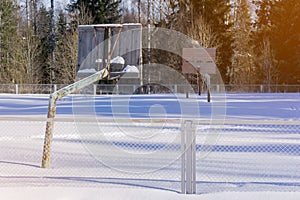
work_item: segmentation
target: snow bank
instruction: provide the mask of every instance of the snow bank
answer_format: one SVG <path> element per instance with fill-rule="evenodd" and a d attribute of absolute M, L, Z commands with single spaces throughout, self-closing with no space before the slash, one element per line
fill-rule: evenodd
<path fill-rule="evenodd" d="M 266 192 L 262 192 L 252 193 L 248 192 L 240 193 L 242 192 L 226 193 L 209 194 L 197 195 L 187 195 L 179 194 L 167 191 L 163 191 L 151 189 L 131 189 L 127 188 L 119 189 L 102 188 L 104 189 L 92 188 L 70 188 L 56 187 L 52 188 L 48 187 L 43 187 L 39 188 L 35 187 L 36 188 L 1 188 L 0 191 L 1 195 L 1 199 L 20 200 L 26 199 L 27 200 L 35 200 L 39 199 L 48 200 L 96 200 L 100 199 L 119 200 L 138 200 L 142 199 L 153 200 L 211 200 L 235 200 L 239 199 L 246 200 L 259 200 L 263 199 L 282 200 L 293 200 L 300 199 L 300 193 Z"/>
<path fill-rule="evenodd" d="M 139 73 L 139 71 L 137 67 L 129 65 L 128 65 L 123 69 L 123 73 L 124 72 Z"/>
<path fill-rule="evenodd" d="M 110 63 L 119 64 L 123 64 L 124 66 L 125 62 L 125 61 L 123 57 L 119 56 L 118 56 L 114 58 L 110 61 Z"/>

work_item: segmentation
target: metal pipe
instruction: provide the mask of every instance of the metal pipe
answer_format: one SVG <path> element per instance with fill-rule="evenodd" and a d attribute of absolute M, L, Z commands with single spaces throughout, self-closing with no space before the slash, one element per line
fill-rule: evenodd
<path fill-rule="evenodd" d="M 44 144 L 43 151 L 42 164 L 42 168 L 49 168 L 50 166 L 51 151 L 53 135 L 54 127 L 54 122 L 56 114 L 56 108 L 57 100 L 67 95 L 83 88 L 90 84 L 106 77 L 107 77 L 108 73 L 108 72 L 107 68 L 104 69 L 90 76 L 80 80 L 75 83 L 72 84 L 57 91 L 50 95 L 50 97 L 48 105 L 48 110 L 46 128 Z"/>
<path fill-rule="evenodd" d="M 54 122 L 56 113 L 56 108 L 57 100 L 69 94 L 79 90 L 99 80 L 106 78 L 109 74 L 109 67 L 112 54 L 115 48 L 120 36 L 121 31 L 122 33 L 122 27 L 119 31 L 119 32 L 113 47 L 111 51 L 109 52 L 108 57 L 108 61 L 105 68 L 92 75 L 78 81 L 57 91 L 50 95 L 50 97 L 48 105 L 48 110 L 46 127 L 44 145 L 43 149 L 42 164 L 41 168 L 49 168 L 50 166 L 51 151 L 53 135 L 54 126 Z"/>

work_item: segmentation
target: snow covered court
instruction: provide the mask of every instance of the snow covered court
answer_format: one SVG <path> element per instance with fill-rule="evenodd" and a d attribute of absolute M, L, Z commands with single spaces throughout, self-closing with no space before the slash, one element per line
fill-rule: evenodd
<path fill-rule="evenodd" d="M 41 164 L 47 116 L 47 111 L 49 95 L 22 95 L 0 94 L 0 199 L 161 199 L 201 199 L 205 200 L 218 199 L 300 199 L 300 93 L 256 94 L 212 94 L 212 103 L 206 103 L 206 96 L 192 96 L 187 100 L 184 95 L 113 95 L 101 96 L 75 95 L 66 97 L 58 101 L 51 157 L 51 167 L 47 169 L 40 168 Z M 196 195 L 181 195 L 181 141 L 182 127 L 187 121 L 195 124 L 196 150 Z"/>

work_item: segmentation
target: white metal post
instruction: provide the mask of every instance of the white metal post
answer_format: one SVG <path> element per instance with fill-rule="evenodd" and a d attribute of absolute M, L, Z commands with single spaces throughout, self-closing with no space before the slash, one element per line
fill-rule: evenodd
<path fill-rule="evenodd" d="M 93 93 L 95 97 L 97 93 L 97 85 L 95 83 L 93 86 Z"/>
<path fill-rule="evenodd" d="M 58 85 L 54 84 L 54 92 L 58 91 L 57 90 L 57 86 Z"/>
<path fill-rule="evenodd" d="M 186 161 L 185 162 L 186 154 L 186 145 L 185 128 L 185 124 L 184 122 L 181 126 L 181 190 L 182 194 L 185 194 L 186 192 L 186 175 L 185 177 L 186 173 L 185 163 Z"/>
<path fill-rule="evenodd" d="M 131 93 L 134 93 L 137 87 L 135 86 L 137 85 L 133 85 L 133 92 Z"/>
<path fill-rule="evenodd" d="M 218 94 L 220 91 L 220 86 L 219 84 L 215 87 L 218 87 L 216 89 Z"/>
<path fill-rule="evenodd" d="M 187 120 L 182 124 L 181 131 L 182 131 L 181 136 L 181 151 L 182 155 L 181 174 L 181 187 L 182 193 L 187 194 L 195 194 L 196 192 L 196 151 L 195 130 L 195 125 L 192 120 Z"/>
<path fill-rule="evenodd" d="M 19 88 L 17 83 L 15 86 L 15 90 L 16 94 L 19 94 Z"/>
<path fill-rule="evenodd" d="M 174 92 L 173 93 L 177 94 L 177 85 L 175 83 L 174 88 Z"/>
<path fill-rule="evenodd" d="M 119 95 L 119 85 L 117 83 L 116 88 L 116 94 Z"/>
<path fill-rule="evenodd" d="M 207 88 L 207 102 L 210 102 L 211 100 L 210 87 L 211 87 L 210 84 L 210 75 L 208 74 L 204 74 L 206 84 Z"/>

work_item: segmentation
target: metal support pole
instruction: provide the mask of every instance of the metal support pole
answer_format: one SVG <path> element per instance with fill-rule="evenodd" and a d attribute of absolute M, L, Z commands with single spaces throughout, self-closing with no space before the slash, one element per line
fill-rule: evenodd
<path fill-rule="evenodd" d="M 93 86 L 93 93 L 95 97 L 97 93 L 97 85 L 95 83 Z"/>
<path fill-rule="evenodd" d="M 186 163 L 185 159 L 186 157 L 186 144 L 185 129 L 185 125 L 184 122 L 181 126 L 181 190 L 182 194 L 186 194 L 186 171 L 185 167 Z"/>
<path fill-rule="evenodd" d="M 19 94 L 19 88 L 17 83 L 15 86 L 15 90 L 16 94 Z"/>
<path fill-rule="evenodd" d="M 139 52 L 140 52 L 139 54 L 139 58 L 140 74 L 140 86 L 143 86 L 144 82 L 144 76 L 143 72 L 144 74 L 143 63 L 143 52 L 142 54 L 143 44 L 142 46 L 143 41 L 142 37 L 140 37 L 140 41 L 138 42 L 140 42 L 139 49 L 140 47 Z M 140 33 L 141 35 L 143 31 L 143 29 L 141 26 Z M 142 0 L 138 1 L 140 2 Z"/>
<path fill-rule="evenodd" d="M 181 189 L 183 194 L 195 194 L 196 192 L 196 152 L 195 129 L 195 125 L 192 120 L 185 120 L 181 127 L 181 151 L 182 155 L 181 174 Z"/>
<path fill-rule="evenodd" d="M 42 168 L 49 168 L 50 166 L 50 162 L 51 150 L 53 134 L 54 125 L 54 121 L 56 113 L 56 104 L 58 99 L 68 95 L 85 87 L 95 82 L 107 77 L 109 74 L 108 70 L 111 57 L 112 54 L 119 39 L 120 34 L 122 30 L 120 28 L 118 36 L 112 48 L 111 52 L 109 52 L 108 57 L 108 61 L 105 68 L 92 75 L 78 81 L 59 90 L 50 95 L 50 97 L 48 107 L 48 112 L 47 119 L 45 136 L 44 143 L 42 161 Z"/>
<path fill-rule="evenodd" d="M 134 93 L 136 91 L 137 87 L 136 85 L 133 85 L 133 92 L 131 93 Z"/>
<path fill-rule="evenodd" d="M 116 94 L 119 95 L 119 85 L 117 83 L 116 88 Z"/>
<path fill-rule="evenodd" d="M 112 38 L 112 31 L 111 27 L 108 27 L 108 65 L 109 79 L 110 77 L 110 61 L 112 57 L 111 49 L 112 47 L 111 48 Z"/>
<path fill-rule="evenodd" d="M 177 85 L 175 83 L 174 88 L 174 92 L 173 93 L 177 94 L 178 88 L 177 90 Z"/>
<path fill-rule="evenodd" d="M 58 97 L 54 92 L 54 94 L 50 96 L 48 107 L 48 112 L 47 119 L 45 136 L 43 152 L 42 163 L 42 168 L 49 168 L 50 166 L 50 162 L 52 142 L 54 125 L 54 121 L 56 113 L 56 105 L 58 98 Z"/>
<path fill-rule="evenodd" d="M 216 87 L 217 93 L 221 92 L 220 91 L 220 87 L 219 83 Z"/>
<path fill-rule="evenodd" d="M 108 72 L 107 68 L 104 69 L 90 76 L 68 86 L 59 90 L 56 92 L 50 95 L 50 97 L 48 107 L 48 112 L 47 119 L 45 136 L 43 152 L 42 163 L 42 168 L 49 168 L 50 166 L 50 159 L 52 142 L 54 125 L 54 121 L 56 113 L 56 104 L 58 99 L 68 95 L 69 94 L 81 89 L 94 82 L 104 78 L 108 76 Z"/>
<path fill-rule="evenodd" d="M 207 88 L 207 102 L 210 102 L 211 100 L 210 87 L 211 87 L 210 80 L 210 75 L 206 74 L 204 74 L 206 84 Z"/>
<path fill-rule="evenodd" d="M 186 85 L 185 90 L 186 94 L 186 98 L 189 98 L 189 74 L 187 74 L 185 75 L 186 81 Z"/>
<path fill-rule="evenodd" d="M 200 97 L 202 90 L 202 82 L 201 73 L 199 72 L 197 74 L 197 78 L 198 90 L 198 94 Z"/>

